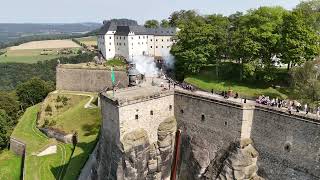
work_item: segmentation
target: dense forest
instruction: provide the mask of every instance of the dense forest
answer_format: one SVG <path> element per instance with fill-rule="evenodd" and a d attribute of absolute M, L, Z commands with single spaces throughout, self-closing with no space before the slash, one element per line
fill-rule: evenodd
<path fill-rule="evenodd" d="M 93 31 L 97 29 L 102 25 L 98 23 L 84 23 L 62 24 L 30 24 L 26 23 L 22 24 L 18 24 L 0 23 L 0 45 L 12 42 L 16 42 L 17 41 L 21 38 L 27 39 L 31 37 L 37 37 L 38 39 L 41 37 L 46 37 L 50 36 L 54 37 L 65 36 L 82 35 L 89 32 Z"/>

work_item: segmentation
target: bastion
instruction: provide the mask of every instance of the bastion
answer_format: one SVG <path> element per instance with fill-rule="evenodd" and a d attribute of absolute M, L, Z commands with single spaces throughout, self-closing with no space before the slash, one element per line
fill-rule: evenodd
<path fill-rule="evenodd" d="M 56 68 L 56 86 L 57 90 L 81 91 L 88 92 L 99 92 L 104 89 L 112 87 L 111 72 L 110 67 L 108 66 L 92 64 L 80 63 L 82 64 L 59 64 Z M 128 87 L 129 82 L 128 75 L 124 67 L 114 67 L 114 72 L 117 86 L 120 88 Z"/>
<path fill-rule="evenodd" d="M 92 177 L 99 179 L 129 179 L 170 179 L 170 171 L 176 128 L 176 122 L 174 118 L 174 95 L 173 91 L 160 87 L 151 85 L 143 87 L 134 87 L 113 91 L 109 91 L 100 93 L 101 104 L 103 119 L 101 134 L 98 146 L 97 159 L 97 166 L 93 169 L 93 173 Z"/>

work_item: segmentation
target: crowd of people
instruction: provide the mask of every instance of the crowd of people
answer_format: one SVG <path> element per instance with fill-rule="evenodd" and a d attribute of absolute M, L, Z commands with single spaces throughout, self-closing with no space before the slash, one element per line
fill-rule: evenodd
<path fill-rule="evenodd" d="M 293 112 L 298 112 L 296 113 L 303 112 L 307 114 L 310 112 L 314 113 L 318 116 L 320 116 L 320 106 L 314 109 L 312 109 L 307 105 L 309 104 L 305 104 L 302 106 L 298 101 L 292 100 L 288 100 L 277 98 L 271 98 L 268 96 L 261 95 L 256 99 L 256 103 L 268 106 L 280 108 L 286 108 L 290 114 Z M 193 91 L 196 89 L 191 85 L 186 83 L 178 83 L 174 81 L 171 79 L 169 79 L 169 90 L 172 85 L 174 89 L 176 85 L 186 90 Z M 229 90 L 230 91 L 223 91 L 218 95 L 220 95 L 226 99 L 232 97 L 236 99 L 240 98 L 239 94 L 237 92 L 233 93 L 233 92 Z M 212 88 L 211 90 L 211 94 L 214 94 L 214 90 Z M 243 102 L 246 103 L 248 99 L 243 99 Z M 241 101 L 242 103 L 242 98 Z"/>
<path fill-rule="evenodd" d="M 319 105 L 316 109 L 312 109 L 307 105 L 309 104 L 304 104 L 303 106 L 297 101 L 288 100 L 284 100 L 277 98 L 271 98 L 268 96 L 261 95 L 256 99 L 256 103 L 274 107 L 283 108 L 287 108 L 288 112 L 291 114 L 292 112 L 296 112 L 298 113 L 302 111 L 306 113 L 307 114 L 310 112 L 316 113 L 319 117 L 320 115 L 320 107 Z"/>

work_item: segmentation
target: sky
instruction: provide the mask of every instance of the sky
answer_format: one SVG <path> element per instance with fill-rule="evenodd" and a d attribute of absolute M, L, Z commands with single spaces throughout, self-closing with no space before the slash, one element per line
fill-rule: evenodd
<path fill-rule="evenodd" d="M 201 14 L 210 14 L 217 13 L 227 15 L 229 15 L 237 11 L 245 11 L 252 8 L 256 8 L 260 6 L 281 6 L 287 9 L 293 9 L 301 0 L 111 0 L 30 0 L 2 0 L 0 7 L 0 23 L 63 23 L 86 22 L 101 22 L 105 19 L 118 18 L 127 18 L 137 20 L 141 25 L 146 21 L 144 20 L 153 19 L 161 20 L 161 19 L 168 18 L 173 11 L 184 9 L 195 9 Z"/>

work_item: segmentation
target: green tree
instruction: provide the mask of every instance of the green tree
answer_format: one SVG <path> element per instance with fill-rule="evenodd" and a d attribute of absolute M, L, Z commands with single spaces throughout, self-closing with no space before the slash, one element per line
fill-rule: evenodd
<path fill-rule="evenodd" d="M 18 86 L 16 92 L 18 96 L 19 100 L 23 105 L 24 107 L 28 107 L 36 104 L 40 102 L 45 99 L 45 98 L 48 94 L 50 92 L 54 90 L 54 87 L 52 82 L 47 82 L 36 77 L 31 79 L 30 80 L 19 85 Z"/>
<path fill-rule="evenodd" d="M 312 27 L 318 32 L 320 32 L 320 0 L 310 0 L 306 1 L 303 1 L 297 5 L 294 11 L 299 12 L 300 12 L 303 18 L 305 23 Z"/>
<path fill-rule="evenodd" d="M 255 10 L 250 10 L 246 16 L 242 25 L 247 28 L 248 36 L 258 47 L 259 45 L 259 51 L 256 58 L 260 59 L 267 71 L 271 68 L 272 63 L 272 58 L 279 53 L 278 50 L 278 45 L 280 41 L 281 36 L 279 32 L 279 29 L 283 21 L 283 16 L 289 12 L 281 7 L 261 7 Z"/>
<path fill-rule="evenodd" d="M 11 93 L 4 92 L 0 92 L 0 109 L 3 109 L 8 115 L 14 119 L 17 119 L 18 117 L 18 113 L 20 108 L 19 107 L 19 103 L 16 96 Z"/>
<path fill-rule="evenodd" d="M 170 24 L 168 20 L 166 19 L 162 19 L 164 20 L 161 20 L 160 26 L 164 28 L 166 28 L 170 27 Z"/>
<path fill-rule="evenodd" d="M 8 131 L 9 129 L 8 123 L 10 120 L 9 116 L 5 113 L 5 111 L 0 109 L 0 150 L 1 150 L 7 147 L 9 139 Z"/>
<path fill-rule="evenodd" d="M 280 56 L 282 62 L 288 64 L 288 71 L 290 66 L 299 65 L 303 64 L 305 61 L 312 60 L 318 55 L 320 51 L 319 46 L 319 37 L 317 33 L 312 29 L 310 25 L 306 24 L 300 12 L 292 12 L 284 17 L 284 21 L 281 30 L 281 34 L 280 47 L 281 51 Z"/>
<path fill-rule="evenodd" d="M 320 61 L 318 60 L 316 61 L 307 61 L 303 66 L 299 67 L 295 67 L 292 72 L 292 85 L 294 93 L 297 99 L 301 100 L 303 102 L 315 105 L 319 103 L 320 101 Z"/>
<path fill-rule="evenodd" d="M 190 22 L 192 22 L 200 18 L 201 16 L 194 10 L 179 10 L 181 11 L 176 11 L 171 14 L 169 18 L 169 23 L 171 27 L 177 27 L 182 28 L 187 24 Z"/>
<path fill-rule="evenodd" d="M 229 50 L 230 48 L 229 54 L 230 58 L 241 64 L 240 67 L 240 73 L 239 78 L 240 82 L 244 77 L 249 80 L 254 74 L 255 68 L 254 65 L 257 63 L 252 63 L 257 60 L 261 46 L 260 42 L 256 42 L 254 38 L 250 32 L 250 28 L 246 24 L 249 20 L 249 16 L 245 16 L 241 13 L 238 12 L 229 16 L 230 25 L 229 38 Z M 247 73 L 243 73 L 245 68 Z"/>
<path fill-rule="evenodd" d="M 144 25 L 146 28 L 155 28 L 159 27 L 159 22 L 156 20 L 147 20 Z"/>

